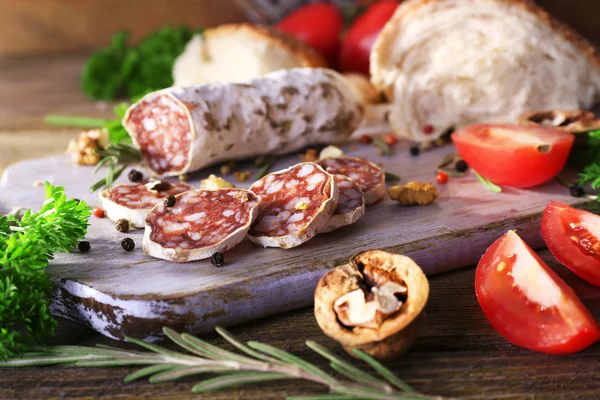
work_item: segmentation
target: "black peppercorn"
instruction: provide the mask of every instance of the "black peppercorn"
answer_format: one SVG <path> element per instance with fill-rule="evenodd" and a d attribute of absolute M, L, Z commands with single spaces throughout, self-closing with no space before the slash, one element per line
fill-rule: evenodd
<path fill-rule="evenodd" d="M 124 238 L 121 242 L 121 246 L 123 247 L 123 249 L 129 252 L 135 249 L 135 243 L 131 238 L 127 237 L 128 238 Z"/>
<path fill-rule="evenodd" d="M 420 147 L 416 145 L 414 145 L 410 147 L 410 154 L 413 156 L 418 156 L 420 153 Z"/>
<path fill-rule="evenodd" d="M 224 257 L 224 255 L 220 252 L 215 252 L 211 257 L 211 262 L 215 267 L 219 267 L 223 266 L 225 262 Z"/>
<path fill-rule="evenodd" d="M 456 171 L 461 173 L 466 172 L 468 168 L 468 165 L 464 160 L 460 160 L 456 162 L 455 167 Z"/>
<path fill-rule="evenodd" d="M 133 169 L 129 172 L 128 177 L 131 182 L 138 182 L 142 180 L 143 179 L 143 175 L 141 172 L 134 169 Z"/>
<path fill-rule="evenodd" d="M 82 241 L 78 243 L 78 247 L 79 251 L 83 253 L 88 252 L 91 248 L 89 241 Z"/>
<path fill-rule="evenodd" d="M 129 221 L 126 219 L 119 219 L 116 224 L 115 227 L 117 231 L 125 233 L 129 231 L 130 227 Z"/>
<path fill-rule="evenodd" d="M 576 197 L 583 197 L 585 194 L 583 187 L 577 184 L 571 185 L 569 189 L 571 196 Z"/>
<path fill-rule="evenodd" d="M 176 197 L 173 195 L 169 195 L 164 198 L 164 205 L 167 207 L 171 207 L 175 206 L 176 202 Z"/>

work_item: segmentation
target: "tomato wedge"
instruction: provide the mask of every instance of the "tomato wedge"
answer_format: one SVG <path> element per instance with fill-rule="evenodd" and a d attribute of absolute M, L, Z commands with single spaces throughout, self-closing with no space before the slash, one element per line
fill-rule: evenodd
<path fill-rule="evenodd" d="M 583 279 L 596 286 L 600 286 L 600 216 L 583 210 L 579 210 L 563 203 L 552 201 L 546 208 L 542 222 L 542 235 L 547 246 L 557 260 Z"/>
<path fill-rule="evenodd" d="M 539 256 L 513 231 L 509 231 L 490 246 L 477 266 L 475 281 L 476 296 L 484 313 L 495 329 L 511 343 L 534 351 L 553 354 L 565 354 L 580 351 L 600 339 L 600 329 L 592 316 L 569 286 L 549 268 Z"/>
<path fill-rule="evenodd" d="M 461 157 L 476 171 L 489 180 L 497 184 L 525 188 L 540 185 L 554 178 L 564 166 L 566 162 L 574 141 L 574 134 L 544 127 L 534 127 L 506 124 L 482 124 L 467 127 L 454 132 L 451 137 Z"/>

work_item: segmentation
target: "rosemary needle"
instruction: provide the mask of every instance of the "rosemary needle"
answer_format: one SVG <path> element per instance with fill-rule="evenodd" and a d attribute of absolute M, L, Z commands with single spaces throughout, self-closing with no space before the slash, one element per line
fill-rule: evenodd
<path fill-rule="evenodd" d="M 315 365 L 281 349 L 259 342 L 242 343 L 227 331 L 218 327 L 217 332 L 244 354 L 235 353 L 210 344 L 189 334 L 180 334 L 169 328 L 162 329 L 167 337 L 184 352 L 172 350 L 131 338 L 127 340 L 149 351 L 135 351 L 109 347 L 61 346 L 37 348 L 35 353 L 26 353 L 22 356 L 0 363 L 0 367 L 26 367 L 48 365 L 68 364 L 80 367 L 143 365 L 141 369 L 126 376 L 124 380 L 128 382 L 147 377 L 151 383 L 170 381 L 189 376 L 212 374 L 217 376 L 204 379 L 192 387 L 194 393 L 212 391 L 247 384 L 269 382 L 284 379 L 300 379 L 328 386 L 331 394 L 301 397 L 297 399 L 318 400 L 349 400 L 365 398 L 387 400 L 426 400 L 443 399 L 438 396 L 431 396 L 415 392 L 380 363 L 364 352 L 355 353 L 378 373 L 377 377 L 358 368 L 317 343 L 310 341 L 306 342 L 307 346 L 330 362 L 332 369 L 340 373 L 344 380 L 331 375 Z"/>

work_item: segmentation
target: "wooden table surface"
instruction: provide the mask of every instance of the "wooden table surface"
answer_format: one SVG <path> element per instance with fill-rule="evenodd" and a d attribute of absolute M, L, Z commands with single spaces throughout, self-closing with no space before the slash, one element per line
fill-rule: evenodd
<path fill-rule="evenodd" d="M 431 295 L 427 310 L 427 322 L 422 336 L 409 354 L 397 361 L 389 364 L 395 373 L 422 393 L 476 399 L 600 399 L 600 344 L 594 345 L 579 354 L 564 356 L 553 356 L 538 354 L 512 346 L 494 331 L 483 315 L 476 300 L 473 287 L 474 267 L 431 277 Z M 55 113 L 94 116 L 110 116 L 110 106 L 91 102 L 78 92 L 78 74 L 86 56 L 80 55 L 10 58 L 0 59 L 0 171 L 9 164 L 21 159 L 63 152 L 73 132 L 45 126 L 42 120 L 44 114 Z M 244 387 L 201 396 L 191 394 L 190 388 L 198 379 L 192 378 L 172 383 L 152 384 L 142 381 L 125 385 L 121 379 L 134 368 L 97 368 L 93 369 L 61 368 L 29 368 L 0 371 L 0 399 L 46 399 L 57 398 L 80 399 L 102 398 L 109 399 L 280 399 L 290 395 L 323 393 L 323 387 L 300 381 L 283 381 L 268 385 Z M 321 333 L 314 319 L 312 309 L 307 308 L 232 328 L 232 332 L 246 340 L 258 340 L 278 346 L 326 368 L 326 363 L 302 344 L 306 339 L 315 340 L 343 356 L 342 348 Z M 565 278 L 592 311 L 596 318 L 600 318 L 600 290 L 590 286 L 551 260 L 548 252 L 543 250 L 539 253 Z M 61 320 L 57 343 L 73 344 L 116 343 L 92 331 L 70 322 Z M 224 343 L 212 333 L 204 338 L 217 345 Z"/>

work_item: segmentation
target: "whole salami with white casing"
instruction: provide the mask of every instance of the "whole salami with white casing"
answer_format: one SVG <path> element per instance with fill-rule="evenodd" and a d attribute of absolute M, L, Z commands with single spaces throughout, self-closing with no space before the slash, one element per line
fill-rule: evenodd
<path fill-rule="evenodd" d="M 257 210 L 260 200 L 254 193 L 244 189 L 227 188 L 223 189 L 189 191 L 175 196 L 176 202 L 171 208 L 162 203 L 154 207 L 146 219 L 146 223 L 143 241 L 144 253 L 154 257 L 175 262 L 185 262 L 209 258 L 215 253 L 227 251 L 243 240 L 257 215 Z"/>
<path fill-rule="evenodd" d="M 215 163 L 267 154 L 278 155 L 298 150 L 311 145 L 338 143 L 347 140 L 362 120 L 363 108 L 349 84 L 342 75 L 327 69 L 300 68 L 275 72 L 245 83 L 210 84 L 180 88 L 170 88 L 148 94 L 127 110 L 123 123 L 150 168 L 160 176 L 172 176 L 194 171 Z"/>
<path fill-rule="evenodd" d="M 328 173 L 315 163 L 299 163 L 289 168 L 269 174 L 254 183 L 249 189 L 262 199 L 259 208 L 259 214 L 248 235 L 251 241 L 264 247 L 292 248 L 306 242 L 317 234 L 327 223 L 336 209 L 339 196 L 339 190 L 332 175 Z"/>
<path fill-rule="evenodd" d="M 105 190 L 100 193 L 100 202 L 105 211 L 107 217 L 114 222 L 120 219 L 125 219 L 129 221 L 130 227 L 143 228 L 147 216 L 153 207 L 163 201 L 164 197 L 171 195 L 176 195 L 195 188 L 191 185 L 181 182 L 174 182 L 158 181 L 150 182 L 145 181 L 128 184 L 121 184 Z"/>

